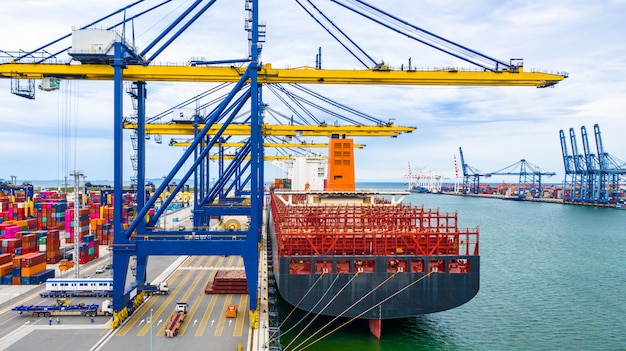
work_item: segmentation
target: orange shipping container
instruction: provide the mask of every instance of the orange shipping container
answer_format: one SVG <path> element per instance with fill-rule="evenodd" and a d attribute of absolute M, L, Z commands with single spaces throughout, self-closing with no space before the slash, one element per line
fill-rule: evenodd
<path fill-rule="evenodd" d="M 41 272 L 45 270 L 46 268 L 46 263 L 45 261 L 43 262 L 38 264 L 30 267 L 22 267 L 21 270 L 21 276 L 24 277 L 29 277 L 33 275 Z"/>
<path fill-rule="evenodd" d="M 10 263 L 7 263 L 0 265 L 0 275 L 3 276 L 10 275 L 12 272 L 13 267 L 12 266 L 12 262 L 8 262 Z"/>

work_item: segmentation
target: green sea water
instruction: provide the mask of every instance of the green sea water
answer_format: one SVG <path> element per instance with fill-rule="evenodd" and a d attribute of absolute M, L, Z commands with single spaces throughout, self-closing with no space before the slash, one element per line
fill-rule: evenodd
<path fill-rule="evenodd" d="M 480 227 L 481 285 L 478 295 L 468 303 L 453 310 L 383 323 L 382 339 L 378 340 L 369 334 L 367 322 L 356 321 L 319 339 L 334 327 L 325 328 L 331 319 L 319 317 L 309 325 L 311 317 L 302 312 L 295 313 L 283 326 L 283 332 L 301 320 L 292 331 L 282 334 L 281 343 L 285 350 L 390 351 L 443 350 L 626 350 L 626 210 L 542 203 L 510 201 L 448 195 L 410 194 L 405 201 L 450 212 L 458 211 L 460 227 Z M 291 311 L 292 307 L 282 303 L 281 314 L 283 318 Z M 322 328 L 321 332 L 306 342 L 302 341 Z"/>

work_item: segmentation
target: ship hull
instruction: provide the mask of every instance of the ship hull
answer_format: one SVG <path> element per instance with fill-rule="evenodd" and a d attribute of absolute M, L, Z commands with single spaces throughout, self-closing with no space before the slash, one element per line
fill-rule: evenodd
<path fill-rule="evenodd" d="M 382 320 L 406 318 L 453 309 L 470 301 L 479 292 L 480 260 L 478 253 L 478 230 L 458 229 L 456 215 L 432 210 L 402 206 L 392 199 L 389 204 L 376 203 L 369 194 L 325 194 L 318 196 L 306 193 L 306 198 L 297 192 L 273 193 L 268 219 L 268 232 L 272 245 L 272 265 L 279 293 L 286 302 L 302 310 L 322 315 L 375 320 Z M 337 201 L 326 205 L 321 202 L 329 198 Z M 345 199 L 353 199 L 353 204 L 345 205 Z M 369 205 L 360 205 L 355 199 L 362 200 Z M 340 206 L 338 199 L 344 200 Z"/>
<path fill-rule="evenodd" d="M 384 272 L 360 273 L 355 277 L 356 272 L 317 274 L 313 272 L 309 274 L 292 274 L 290 268 L 292 261 L 316 261 L 321 257 L 280 257 L 274 266 L 279 292 L 285 301 L 300 309 L 322 315 L 369 319 L 392 319 L 413 317 L 418 315 L 444 311 L 457 307 L 471 300 L 479 292 L 479 257 L 449 256 L 436 258 L 446 262 L 452 259 L 468 259 L 472 268 L 471 273 L 432 272 L 428 273 L 399 272 L 393 273 Z M 384 257 L 354 256 L 356 257 L 324 257 L 324 261 L 332 261 L 335 268 L 339 262 L 350 261 L 351 265 L 358 260 L 373 260 L 377 266 L 384 267 L 389 259 L 408 260 L 432 260 L 434 257 L 406 257 L 402 256 Z"/>

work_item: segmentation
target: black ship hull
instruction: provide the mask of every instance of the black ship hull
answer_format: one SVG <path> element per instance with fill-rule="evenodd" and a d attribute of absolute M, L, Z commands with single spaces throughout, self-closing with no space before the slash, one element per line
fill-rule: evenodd
<path fill-rule="evenodd" d="M 350 318 L 377 319 L 381 320 L 413 317 L 418 315 L 444 311 L 457 307 L 471 300 L 479 292 L 479 281 L 480 261 L 478 256 L 414 257 L 395 256 L 389 257 L 354 256 L 350 257 L 299 257 L 279 257 L 274 266 L 279 293 L 288 303 L 302 310 L 329 316 L 338 316 Z M 354 268 L 354 263 L 360 261 L 373 261 L 377 267 L 385 268 L 389 259 L 413 261 L 418 260 L 431 261 L 435 259 L 446 265 L 452 260 L 467 259 L 471 267 L 471 272 L 464 273 L 442 272 L 422 272 L 418 273 L 407 271 L 394 272 L 382 271 L 356 274 L 357 270 L 351 268 L 351 272 L 337 273 L 338 263 L 349 261 L 349 266 Z M 329 271 L 334 273 L 313 272 L 309 274 L 293 271 L 293 261 L 304 265 L 307 261 L 314 262 L 321 259 L 328 263 L 332 262 Z"/>

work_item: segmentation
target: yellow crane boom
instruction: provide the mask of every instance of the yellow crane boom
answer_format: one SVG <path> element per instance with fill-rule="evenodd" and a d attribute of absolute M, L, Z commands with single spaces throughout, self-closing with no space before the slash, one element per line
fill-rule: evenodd
<path fill-rule="evenodd" d="M 258 73 L 258 83 L 340 84 L 415 85 L 491 86 L 529 86 L 544 87 L 554 85 L 566 78 L 567 74 L 536 72 L 525 72 L 523 67 L 496 72 L 450 68 L 427 70 L 392 70 L 384 66 L 372 69 L 358 70 L 339 70 L 317 69 L 306 66 L 295 68 L 273 68 L 271 64 L 264 64 Z M 124 70 L 124 80 L 131 81 L 205 82 L 237 82 L 246 69 L 242 67 L 173 65 L 151 65 L 147 66 L 129 65 Z M 113 80 L 113 66 L 98 64 L 88 64 L 6 63 L 0 65 L 0 77 L 18 79 L 41 79 L 45 77 L 53 77 L 61 79 Z"/>
<path fill-rule="evenodd" d="M 305 143 L 307 142 L 299 143 L 267 143 L 267 142 L 262 145 L 267 148 L 297 148 L 306 149 L 319 148 L 328 149 L 328 143 Z M 188 147 L 191 145 L 191 141 L 186 141 L 176 140 L 172 139 L 169 143 L 170 146 L 184 147 Z M 234 148 L 242 147 L 245 143 L 234 143 L 221 143 L 220 146 L 225 147 L 236 147 Z M 366 146 L 363 144 L 354 144 L 354 149 L 362 149 Z"/>
<path fill-rule="evenodd" d="M 293 160 L 297 157 L 290 155 L 264 155 L 264 160 L 267 161 L 288 161 Z M 229 161 L 235 159 L 236 155 L 225 155 L 221 156 L 217 155 L 209 155 L 208 158 L 213 161 L 225 160 Z M 246 160 L 250 160 L 250 156 L 245 156 L 244 159 Z"/>
<path fill-rule="evenodd" d="M 303 136 L 303 137 L 340 135 L 344 134 L 352 136 L 377 136 L 396 137 L 403 133 L 409 133 L 416 129 L 415 127 L 396 126 L 392 124 L 371 126 L 367 125 L 347 125 L 343 126 L 325 125 L 276 125 L 262 124 L 262 132 L 264 136 Z M 146 133 L 150 134 L 173 135 L 194 135 L 194 125 L 187 123 L 179 123 L 177 124 L 146 124 Z M 251 126 L 242 124 L 229 124 L 224 131 L 224 135 L 239 136 L 249 136 L 251 133 Z M 214 135 L 219 131 L 222 126 L 221 124 L 214 124 L 209 129 L 206 135 Z M 137 124 L 125 122 L 124 129 L 137 129 Z M 205 125 L 200 123 L 197 129 L 202 129 Z"/>

